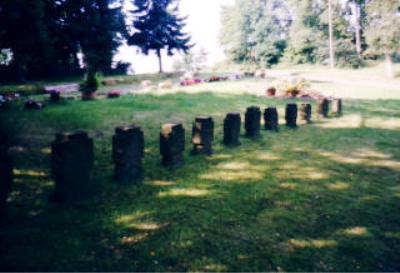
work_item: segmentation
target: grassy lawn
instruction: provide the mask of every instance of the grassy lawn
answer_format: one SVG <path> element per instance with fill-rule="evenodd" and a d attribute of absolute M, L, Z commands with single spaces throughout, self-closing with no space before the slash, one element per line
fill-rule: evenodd
<path fill-rule="evenodd" d="M 209 86 L 238 92 L 203 93 L 188 89 L 189 93 L 129 95 L 115 100 L 100 100 L 91 102 L 65 101 L 36 112 L 22 111 L 22 105 L 16 105 L 2 113 L 8 129 L 15 134 L 19 149 L 15 149 L 16 160 L 14 189 L 9 199 L 10 213 L 13 220 L 11 226 L 0 231 L 0 270 L 5 271 L 400 271 L 400 100 L 345 100 L 343 117 L 320 120 L 314 117 L 314 123 L 291 130 L 282 126 L 279 133 L 262 132 L 262 140 L 256 141 L 242 138 L 242 145 L 236 149 L 222 146 L 222 120 L 229 111 L 244 111 L 249 105 L 278 106 L 282 125 L 284 107 L 288 100 L 267 98 L 243 94 L 255 87 L 244 88 L 240 86 L 223 87 L 221 83 Z M 95 140 L 95 165 L 93 179 L 98 186 L 92 200 L 76 207 L 56 206 L 48 201 L 53 189 L 53 182 L 49 177 L 50 143 L 57 131 L 86 129 Z M 143 186 L 122 186 L 112 182 L 111 139 L 115 126 L 132 123 L 142 126 L 145 133 L 146 154 L 144 162 L 146 176 Z M 161 124 L 178 120 L 185 124 L 187 147 L 185 155 L 186 166 L 174 171 L 161 168 L 158 143 Z M 216 122 L 215 156 L 199 157 L 190 155 L 190 141 L 191 123 L 196 115 L 211 114 Z M 247 84 L 266 85 L 263 81 Z"/>

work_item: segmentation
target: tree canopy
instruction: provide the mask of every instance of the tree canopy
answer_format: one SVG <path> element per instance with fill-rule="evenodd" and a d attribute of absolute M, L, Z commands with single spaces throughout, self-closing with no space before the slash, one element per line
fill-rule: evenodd
<path fill-rule="evenodd" d="M 173 55 L 174 50 L 186 52 L 193 46 L 190 42 L 191 38 L 189 34 L 185 33 L 184 30 L 186 17 L 180 17 L 178 13 L 178 1 L 174 0 L 132 0 L 135 7 L 132 13 L 135 18 L 133 22 L 134 33 L 128 38 L 128 44 L 138 46 L 146 56 L 150 51 L 155 51 L 159 59 L 160 72 L 162 72 L 161 50 L 165 49 L 168 55 Z"/>
<path fill-rule="evenodd" d="M 230 59 L 237 63 L 254 64 L 258 66 L 267 67 L 283 60 L 293 63 L 327 63 L 329 56 L 329 29 L 328 2 L 324 0 L 235 0 L 234 5 L 225 7 L 222 14 L 222 20 L 221 43 Z M 378 0 L 332 0 L 333 48 L 335 52 L 336 63 L 340 66 L 360 67 L 371 52 L 378 56 L 382 56 L 388 52 L 387 58 L 394 55 L 399 49 L 400 30 L 399 26 L 400 14 L 399 10 L 400 0 L 394 0 L 382 1 Z"/>

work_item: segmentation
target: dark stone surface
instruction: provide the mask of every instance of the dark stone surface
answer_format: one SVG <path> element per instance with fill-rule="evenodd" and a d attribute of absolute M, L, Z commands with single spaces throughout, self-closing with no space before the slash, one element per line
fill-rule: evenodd
<path fill-rule="evenodd" d="M 127 184 L 136 184 L 142 182 L 143 178 L 143 171 L 142 160 L 144 156 L 144 134 L 140 127 L 132 125 L 133 126 L 125 126 L 116 128 L 114 137 L 113 138 L 113 161 L 115 165 L 114 178 L 117 182 Z"/>
<path fill-rule="evenodd" d="M 320 100 L 317 103 L 317 112 L 320 117 L 326 118 L 328 117 L 329 109 L 329 100 L 325 98 Z"/>
<path fill-rule="evenodd" d="M 93 190 L 93 185 L 91 182 L 91 172 L 93 165 L 94 158 L 93 149 L 93 140 L 89 138 L 86 132 L 82 131 L 71 133 L 59 133 L 56 135 L 56 139 L 52 144 L 52 154 L 51 161 L 52 175 L 55 180 L 55 186 L 54 201 L 65 203 L 79 201 L 83 201 L 89 197 Z"/>
<path fill-rule="evenodd" d="M 7 197 L 11 190 L 13 179 L 13 162 L 12 158 L 8 153 L 8 148 L 0 143 L 0 226 L 3 226 L 7 221 Z"/>
<path fill-rule="evenodd" d="M 286 126 L 292 128 L 296 128 L 297 126 L 297 121 L 298 109 L 297 104 L 287 104 L 286 109 L 285 119 L 286 121 Z"/>
<path fill-rule="evenodd" d="M 214 139 L 214 122 L 211 116 L 200 116 L 196 118 L 192 128 L 192 136 L 193 150 L 193 154 L 201 154 L 212 155 L 212 143 Z"/>
<path fill-rule="evenodd" d="M 240 145 L 240 141 L 239 140 L 240 136 L 241 124 L 241 118 L 240 113 L 228 113 L 224 121 L 224 136 L 223 143 L 226 145 L 231 146 L 235 146 Z"/>
<path fill-rule="evenodd" d="M 306 123 L 311 123 L 312 113 L 312 108 L 311 104 L 301 104 L 300 111 L 300 116 L 301 120 L 308 122 Z"/>
<path fill-rule="evenodd" d="M 342 100 L 340 99 L 334 99 L 332 102 L 332 114 L 336 116 L 341 116 L 342 114 L 343 107 L 342 106 Z"/>
<path fill-rule="evenodd" d="M 261 119 L 261 111 L 259 107 L 255 106 L 250 106 L 252 107 L 247 108 L 245 116 L 245 121 L 246 137 L 254 138 L 258 138 L 260 137 Z"/>
<path fill-rule="evenodd" d="M 178 123 L 179 124 L 167 124 L 163 125 L 160 135 L 160 152 L 162 156 L 162 165 L 166 167 L 171 167 L 173 168 L 182 166 L 184 163 L 184 158 L 183 153 L 185 149 L 185 130 L 182 124 Z"/>
<path fill-rule="evenodd" d="M 278 112 L 276 108 L 277 107 L 268 107 L 270 108 L 266 108 L 264 112 L 264 124 L 265 130 L 275 131 L 277 132 L 279 128 L 279 119 Z"/>

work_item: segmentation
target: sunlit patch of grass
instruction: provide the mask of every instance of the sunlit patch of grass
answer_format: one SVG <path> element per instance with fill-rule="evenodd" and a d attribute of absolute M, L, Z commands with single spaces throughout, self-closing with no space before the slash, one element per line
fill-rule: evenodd
<path fill-rule="evenodd" d="M 156 181 L 150 181 L 145 184 L 148 184 L 153 186 L 168 187 L 176 185 L 176 182 L 168 181 L 154 180 Z"/>
<path fill-rule="evenodd" d="M 264 161 L 269 161 L 278 160 L 282 158 L 270 152 L 265 151 L 265 152 L 258 151 L 260 152 L 255 152 L 255 153 L 251 155 L 251 158 Z"/>
<path fill-rule="evenodd" d="M 173 189 L 159 193 L 158 196 L 161 197 L 202 197 L 210 195 L 212 192 L 208 190 L 204 189 L 188 188 L 184 188 L 182 189 Z"/>
<path fill-rule="evenodd" d="M 142 222 L 138 223 L 130 223 L 126 226 L 129 228 L 132 228 L 145 231 L 154 231 L 162 228 L 166 226 L 168 224 L 163 224 L 152 222 Z"/>
<path fill-rule="evenodd" d="M 392 130 L 399 130 L 400 128 L 400 118 L 380 117 L 375 117 L 373 118 L 368 118 L 366 121 L 365 126 L 371 128 L 387 129 Z"/>
<path fill-rule="evenodd" d="M 20 176 L 40 177 L 46 177 L 49 175 L 46 172 L 37 170 L 28 170 L 14 169 L 13 171 L 15 176 L 17 177 Z"/>
<path fill-rule="evenodd" d="M 222 272 L 227 270 L 227 269 L 226 265 L 214 263 L 210 264 L 208 264 L 204 266 L 204 270 L 206 271 L 217 272 Z"/>
<path fill-rule="evenodd" d="M 320 123 L 314 126 L 316 126 L 322 128 L 338 128 L 336 129 L 345 128 L 359 128 L 362 124 L 362 116 L 357 114 L 346 114 L 346 115 L 338 119 L 327 119 L 322 123 Z"/>
<path fill-rule="evenodd" d="M 332 183 L 327 185 L 328 189 L 336 191 L 340 191 L 347 190 L 351 187 L 350 186 L 348 183 L 340 182 L 334 182 L 336 183 Z"/>
<path fill-rule="evenodd" d="M 123 244 L 127 245 L 136 244 L 145 240 L 149 235 L 148 233 L 141 233 L 130 236 L 125 236 L 121 238 L 120 242 Z"/>
<path fill-rule="evenodd" d="M 115 219 L 115 222 L 118 224 L 128 224 L 141 219 L 149 215 L 149 212 L 146 212 L 139 211 L 129 214 L 120 216 Z"/>
<path fill-rule="evenodd" d="M 344 236 L 355 237 L 361 237 L 370 236 L 370 234 L 367 228 L 365 227 L 361 227 L 357 226 L 355 227 L 347 228 L 339 232 L 341 234 L 346 235 Z"/>
<path fill-rule="evenodd" d="M 348 151 L 342 154 L 330 152 L 320 152 L 319 154 L 332 160 L 343 163 L 350 164 L 363 164 L 371 166 L 391 168 L 396 170 L 400 170 L 400 161 L 389 159 L 393 157 L 388 154 L 380 152 L 375 151 L 370 149 L 360 149 L 362 150 L 357 149 L 350 152 Z"/>
<path fill-rule="evenodd" d="M 290 178 L 294 179 L 315 180 L 321 180 L 329 178 L 329 174 L 318 169 L 319 168 L 311 167 L 304 167 L 293 165 L 289 166 L 284 167 L 282 171 L 278 171 L 276 174 L 279 178 L 286 179 L 290 179 Z"/>
<path fill-rule="evenodd" d="M 288 190 L 292 190 L 296 189 L 296 184 L 290 183 L 282 183 L 278 186 L 282 189 Z"/>
<path fill-rule="evenodd" d="M 320 239 L 306 239 L 308 240 L 302 239 L 291 239 L 287 241 L 287 243 L 295 248 L 315 248 L 319 249 L 324 248 L 330 248 L 335 247 L 339 244 L 334 240 Z"/>
<path fill-rule="evenodd" d="M 222 170 L 218 171 L 212 171 L 208 173 L 200 175 L 199 178 L 208 180 L 217 181 L 235 182 L 239 183 L 248 182 L 258 181 L 264 177 L 263 173 L 260 172 L 255 170 L 241 170 L 237 171 L 227 170 Z"/>
<path fill-rule="evenodd" d="M 211 157 L 207 157 L 207 160 L 214 161 L 221 160 L 225 160 L 230 159 L 234 156 L 227 154 L 216 154 Z"/>

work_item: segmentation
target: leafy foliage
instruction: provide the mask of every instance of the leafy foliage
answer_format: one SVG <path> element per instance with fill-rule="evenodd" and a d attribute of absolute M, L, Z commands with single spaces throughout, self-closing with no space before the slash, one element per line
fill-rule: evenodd
<path fill-rule="evenodd" d="M 178 2 L 175 0 L 133 0 L 133 3 L 136 8 L 132 12 L 135 18 L 133 25 L 134 31 L 127 41 L 129 45 L 137 46 L 140 48 L 141 52 L 147 55 L 151 51 L 155 51 L 160 60 L 160 71 L 162 73 L 161 52 L 164 48 L 169 56 L 173 55 L 174 51 L 182 51 L 186 53 L 193 46 L 190 44 L 191 36 L 183 32 L 186 18 L 178 16 Z"/>
<path fill-rule="evenodd" d="M 220 40 L 230 58 L 236 63 L 254 64 L 265 67 L 278 63 L 283 54 L 286 44 L 285 39 L 291 20 L 288 16 L 287 7 L 277 1 L 263 1 L 253 0 L 249 1 L 243 0 L 236 0 L 233 6 L 224 7 L 222 14 L 222 22 L 223 26 Z"/>
<path fill-rule="evenodd" d="M 14 55 L 9 68 L 17 81 L 32 79 L 76 75 L 82 73 L 79 66 L 79 60 L 77 56 L 79 52 L 83 53 L 86 65 L 91 67 L 95 70 L 105 70 L 111 66 L 112 57 L 126 31 L 121 5 L 122 0 L 67 0 L 63 1 L 47 0 L 30 1 L 26 0 L 2 0 L 0 4 L 0 49 L 10 49 Z"/>

